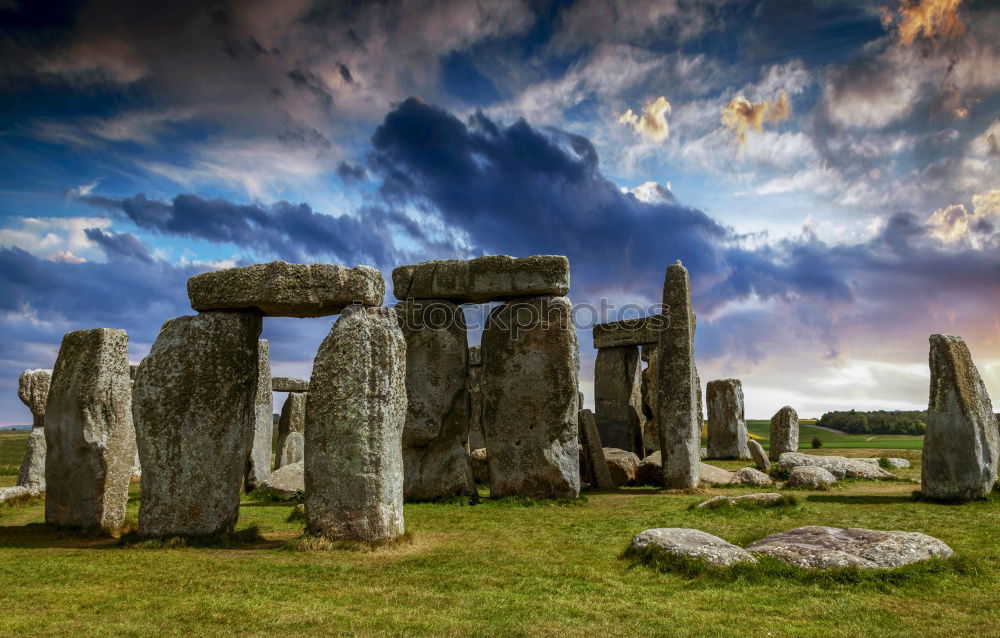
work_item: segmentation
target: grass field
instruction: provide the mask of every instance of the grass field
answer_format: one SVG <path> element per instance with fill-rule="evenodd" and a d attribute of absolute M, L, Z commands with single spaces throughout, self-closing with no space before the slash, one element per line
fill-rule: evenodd
<path fill-rule="evenodd" d="M 904 435 L 874 435 L 836 434 L 805 423 L 800 423 L 799 430 L 800 451 L 810 451 L 812 438 L 819 438 L 823 443 L 823 449 L 848 449 L 871 448 L 902 450 L 921 450 L 923 442 L 923 436 Z M 765 438 L 769 437 L 770 422 L 766 420 L 747 420 L 747 426 L 749 432 Z M 767 450 L 769 444 L 765 441 L 761 441 L 762 446 Z"/>
<path fill-rule="evenodd" d="M 411 542 L 375 552 L 343 550 L 307 551 L 288 549 L 286 543 L 302 534 L 302 522 L 287 522 L 292 504 L 244 502 L 238 529 L 257 527 L 263 539 L 242 548 L 158 549 L 122 548 L 113 539 L 83 538 L 44 527 L 42 504 L 0 509 L 0 635 L 311 635 L 315 634 L 569 636 L 669 635 L 678 636 L 941 636 L 990 635 L 1000 622 L 1000 500 L 956 506 L 916 502 L 909 497 L 919 473 L 919 452 L 904 450 L 898 454 L 915 460 L 913 468 L 899 472 L 904 481 L 881 483 L 849 482 L 823 493 L 793 492 L 800 504 L 785 510 L 706 512 L 687 509 L 714 493 L 748 493 L 748 488 L 709 489 L 693 495 L 634 488 L 589 495 L 578 504 L 528 506 L 485 500 L 482 505 L 407 504 L 404 511 Z M 619 558 L 633 534 L 650 527 L 696 527 L 743 545 L 772 532 L 810 524 L 921 531 L 939 537 L 955 549 L 965 567 L 935 574 L 864 583 L 810 583 L 767 577 L 725 583 L 657 571 Z M 848 455 L 880 456 L 879 449 L 841 450 Z M 137 491 L 134 485 L 129 514 L 137 515 Z M 718 464 L 731 470 L 746 464 L 731 460 Z M 13 484 L 13 477 L 0 477 L 0 484 Z"/>

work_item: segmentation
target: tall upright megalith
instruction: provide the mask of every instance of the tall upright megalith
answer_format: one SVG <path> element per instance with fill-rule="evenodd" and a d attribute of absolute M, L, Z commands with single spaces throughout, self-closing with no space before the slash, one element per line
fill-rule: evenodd
<path fill-rule="evenodd" d="M 343 312 L 320 347 L 314 362 L 306 408 L 305 477 L 305 504 L 307 531 L 332 539 L 380 541 L 394 539 L 403 533 L 403 472 L 402 439 L 407 410 L 406 387 L 406 343 L 397 321 L 395 312 L 392 308 L 348 307 Z"/>
<path fill-rule="evenodd" d="M 305 428 L 305 414 L 307 398 L 307 392 L 290 392 L 282 407 L 279 419 L 276 447 L 277 451 L 275 469 L 297 462 L 302 460 L 301 455 L 295 452 L 301 448 L 302 440 L 297 440 L 289 444 L 290 436 L 297 433 L 300 437 L 304 436 Z"/>
<path fill-rule="evenodd" d="M 254 437 L 252 450 L 247 462 L 245 480 L 245 488 L 249 490 L 263 485 L 269 477 L 272 463 L 273 414 L 272 409 L 272 391 L 270 367 L 269 344 L 266 339 L 259 339 L 256 392 L 253 398 L 254 420 Z"/>
<path fill-rule="evenodd" d="M 51 370 L 43 369 L 26 370 L 20 375 L 18 395 L 32 413 L 33 425 L 26 450 L 17 477 L 17 486 L 40 492 L 45 490 L 45 467 L 46 449 L 44 423 L 45 409 L 51 381 Z"/>
<path fill-rule="evenodd" d="M 463 312 L 460 306 L 444 300 L 409 299 L 398 303 L 395 308 L 401 330 L 406 342 L 406 378 L 407 416 L 402 440 L 404 468 L 404 496 L 411 499 L 431 500 L 455 496 L 474 496 L 476 492 L 470 461 L 465 446 L 469 429 L 469 399 L 467 385 L 467 330 Z"/>
<path fill-rule="evenodd" d="M 467 386 L 469 397 L 469 413 L 468 447 L 470 451 L 485 448 L 485 441 L 482 428 L 482 417 L 483 409 L 481 385 L 481 346 L 469 346 L 468 355 L 468 365 Z"/>
<path fill-rule="evenodd" d="M 797 412 L 791 406 L 784 406 L 770 419 L 770 435 L 768 455 L 771 461 L 777 461 L 784 452 L 797 452 L 799 443 L 799 425 Z"/>
<path fill-rule="evenodd" d="M 663 292 L 663 310 L 669 313 L 669 322 L 659 333 L 659 428 L 661 456 L 663 461 L 664 488 L 695 488 L 700 480 L 700 440 L 701 420 L 698 411 L 698 392 L 694 348 L 694 322 L 692 316 L 689 275 L 685 267 L 679 261 L 666 268 Z"/>
<path fill-rule="evenodd" d="M 538 296 L 514 299 L 493 309 L 486 323 L 482 338 L 482 358 L 483 426 L 488 454 L 492 498 L 516 495 L 534 498 L 576 498 L 580 489 L 578 438 L 578 388 L 579 356 L 576 332 L 572 322 L 572 305 L 565 296 Z"/>
<path fill-rule="evenodd" d="M 595 413 L 597 427 L 603 446 L 630 451 L 642 457 L 644 450 L 642 426 L 641 364 L 638 345 L 627 345 L 599 349 L 596 359 L 594 377 Z"/>
<path fill-rule="evenodd" d="M 108 531 L 118 530 L 123 524 L 136 447 L 131 408 L 131 387 L 127 349 L 128 337 L 124 330 L 102 329 L 72 331 L 64 335 L 54 368 L 45 413 L 46 461 L 46 491 L 45 517 L 48 524 Z"/>
<path fill-rule="evenodd" d="M 197 315 L 174 318 L 164 323 L 148 355 L 139 366 L 133 391 L 133 414 L 142 469 L 139 533 L 144 536 L 203 535 L 232 531 L 238 518 L 244 470 L 253 445 L 259 356 L 258 340 L 262 325 L 261 315 L 242 312 L 204 312 Z"/>
<path fill-rule="evenodd" d="M 748 435 L 745 419 L 744 398 L 741 381 L 737 379 L 721 379 L 708 382 L 707 386 L 708 428 L 707 455 L 713 459 L 749 459 L 750 455 L 747 445 Z"/>
<path fill-rule="evenodd" d="M 997 464 L 1000 453 L 1000 435 L 990 398 L 965 342 L 958 336 L 936 334 L 930 336 L 929 366 L 931 375 L 926 433 L 922 452 L 921 493 L 927 498 L 952 501 L 967 501 L 986 497 L 994 487 L 997 475 Z"/>

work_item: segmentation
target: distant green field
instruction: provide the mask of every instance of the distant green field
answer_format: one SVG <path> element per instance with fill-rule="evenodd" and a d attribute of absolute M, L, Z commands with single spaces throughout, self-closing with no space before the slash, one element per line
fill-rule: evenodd
<path fill-rule="evenodd" d="M 0 475 L 16 475 L 24 454 L 27 444 L 29 432 L 25 431 L 18 431 L 14 432 L 0 432 Z"/>
<path fill-rule="evenodd" d="M 844 435 L 835 434 L 808 424 L 800 423 L 799 445 L 801 450 L 809 448 L 813 438 L 819 438 L 823 443 L 823 448 L 839 448 L 848 449 L 861 448 L 922 450 L 923 436 L 905 435 L 873 435 L 869 434 L 859 435 L 852 434 Z M 767 439 L 770 435 L 769 431 L 770 423 L 766 420 L 748 420 L 747 424 L 749 432 Z M 767 441 L 760 441 L 761 445 L 766 449 L 770 446 Z"/>

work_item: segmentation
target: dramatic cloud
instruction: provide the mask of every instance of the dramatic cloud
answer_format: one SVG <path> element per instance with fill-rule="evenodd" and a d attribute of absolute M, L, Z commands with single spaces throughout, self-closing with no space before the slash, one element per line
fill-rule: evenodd
<path fill-rule="evenodd" d="M 964 242 L 974 248 L 980 249 L 1000 247 L 1000 190 L 994 190 L 986 193 L 974 195 L 972 199 L 972 210 L 970 211 L 962 204 L 955 204 L 935 211 L 927 221 L 927 226 L 931 234 L 947 244 Z"/>
<path fill-rule="evenodd" d="M 721 111 L 721 123 L 735 134 L 738 145 L 742 149 L 746 142 L 747 131 L 761 132 L 764 124 L 768 122 L 778 122 L 788 119 L 790 110 L 787 92 L 783 89 L 778 92 L 777 99 L 773 102 L 764 101 L 758 102 L 752 102 L 742 95 L 737 96 Z"/>
<path fill-rule="evenodd" d="M 656 142 L 664 141 L 669 135 L 667 116 L 671 111 L 671 106 L 665 97 L 661 96 L 654 101 L 645 105 L 642 110 L 641 116 L 629 109 L 618 118 L 618 123 L 631 126 L 636 132 Z"/>
<path fill-rule="evenodd" d="M 911 45 L 919 37 L 930 40 L 954 41 L 965 34 L 965 26 L 959 15 L 959 9 L 963 0 L 900 0 L 898 11 L 900 20 L 896 28 L 900 43 L 904 45 Z M 882 20 L 884 27 L 889 28 L 894 24 L 895 16 L 889 8 L 883 8 Z"/>

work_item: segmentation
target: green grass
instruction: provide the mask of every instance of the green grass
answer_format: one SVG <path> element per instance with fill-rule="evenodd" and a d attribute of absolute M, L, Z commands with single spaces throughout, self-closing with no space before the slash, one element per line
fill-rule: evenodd
<path fill-rule="evenodd" d="M 845 449 L 873 448 L 887 450 L 921 450 L 923 442 L 923 436 L 906 435 L 882 435 L 870 434 L 858 435 L 852 434 L 842 435 L 833 433 L 808 424 L 800 423 L 799 430 L 800 451 L 811 452 L 810 443 L 814 437 L 819 439 L 824 443 L 822 448 Z M 748 432 L 766 438 L 770 437 L 770 422 L 766 420 L 747 420 Z M 759 441 L 764 448 L 769 449 L 768 441 Z"/>
<path fill-rule="evenodd" d="M 29 436 L 29 432 L 25 431 L 5 431 L 0 433 L 0 476 L 16 476 L 25 452 Z"/>
<path fill-rule="evenodd" d="M 116 539 L 77 535 L 45 527 L 42 504 L 0 509 L 0 635 L 85 636 L 126 635 L 323 635 L 686 636 L 983 636 L 1000 624 L 1000 499 L 957 506 L 915 501 L 910 482 L 850 482 L 822 494 L 789 490 L 797 504 L 778 508 L 731 508 L 723 512 L 694 511 L 687 508 L 715 494 L 746 494 L 761 488 L 724 488 L 684 494 L 637 488 L 590 494 L 580 501 L 524 506 L 515 500 L 493 503 L 483 494 L 483 504 L 441 503 L 406 504 L 406 540 L 383 547 L 316 547 L 304 534 L 303 520 L 288 521 L 296 503 L 244 499 L 235 541 L 202 548 L 178 541 L 168 549 L 122 547 Z M 879 576 L 861 573 L 807 575 L 772 564 L 745 574 L 701 574 L 620 558 L 633 535 L 650 527 L 694 527 L 743 546 L 770 533 L 810 524 L 918 531 L 943 539 L 959 557 Z M 897 473 L 908 481 L 920 476 L 918 463 Z M 138 490 L 134 484 L 129 516 L 138 514 Z M 848 450 L 851 455 L 880 456 L 879 450 Z M 12 484 L 13 477 L 0 477 L 0 484 Z"/>

